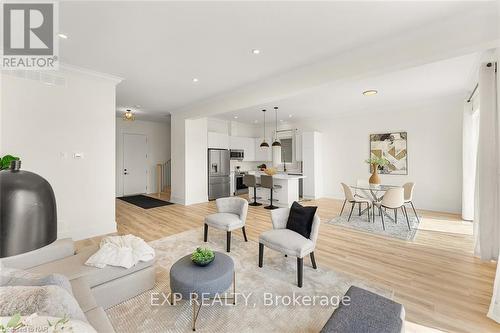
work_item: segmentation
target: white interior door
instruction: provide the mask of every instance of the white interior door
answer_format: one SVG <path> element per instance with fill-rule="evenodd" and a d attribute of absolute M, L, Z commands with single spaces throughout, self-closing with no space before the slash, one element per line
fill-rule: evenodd
<path fill-rule="evenodd" d="M 147 138 L 145 135 L 135 134 L 123 134 L 123 191 L 125 196 L 134 194 L 147 193 Z"/>

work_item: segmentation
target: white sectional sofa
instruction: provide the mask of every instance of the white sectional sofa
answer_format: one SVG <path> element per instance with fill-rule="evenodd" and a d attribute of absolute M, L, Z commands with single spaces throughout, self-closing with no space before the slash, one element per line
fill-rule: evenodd
<path fill-rule="evenodd" d="M 62 239 L 40 249 L 19 255 L 0 259 L 3 266 L 26 270 L 33 273 L 42 274 L 58 273 L 64 275 L 70 280 L 74 296 L 91 325 L 100 333 L 115 332 L 104 311 L 109 308 L 154 287 L 155 279 L 154 260 L 139 263 L 130 269 L 108 266 L 101 269 L 84 265 L 87 259 L 98 250 L 97 246 L 87 247 L 76 253 L 72 239 Z"/>

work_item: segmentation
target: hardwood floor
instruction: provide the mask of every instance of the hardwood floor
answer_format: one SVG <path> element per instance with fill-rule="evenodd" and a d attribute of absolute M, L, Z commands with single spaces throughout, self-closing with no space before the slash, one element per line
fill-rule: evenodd
<path fill-rule="evenodd" d="M 450 214 L 421 211 L 423 219 L 415 240 L 410 242 L 363 233 L 322 223 L 316 253 L 316 260 L 318 264 L 368 280 L 393 291 L 395 300 L 405 305 L 406 313 L 406 320 L 419 325 L 409 325 L 407 331 L 424 331 L 429 328 L 455 332 L 500 332 L 500 325 L 486 317 L 491 296 L 496 264 L 488 262 L 482 262 L 472 255 L 473 244 L 471 224 L 460 220 L 458 216 Z M 202 232 L 203 217 L 216 211 L 214 202 L 205 203 L 188 206 L 174 205 L 146 210 L 116 199 L 116 220 L 119 235 L 131 233 L 150 241 L 195 228 Z M 246 225 L 248 237 L 256 242 L 260 233 L 271 228 L 269 211 L 259 207 L 250 207 Z M 342 202 L 331 199 L 321 199 L 305 203 L 318 206 L 321 219 L 325 222 L 339 214 Z M 100 239 L 96 238 L 77 242 L 79 247 L 96 242 Z M 168 200 L 169 194 L 165 193 L 161 197 Z M 233 237 L 243 237 L 237 233 Z"/>

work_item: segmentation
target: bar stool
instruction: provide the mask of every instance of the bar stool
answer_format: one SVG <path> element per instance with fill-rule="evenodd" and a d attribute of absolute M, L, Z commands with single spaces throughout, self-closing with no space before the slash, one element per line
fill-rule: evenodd
<path fill-rule="evenodd" d="M 262 204 L 257 202 L 256 189 L 256 188 L 260 185 L 256 183 L 256 179 L 255 175 L 253 175 L 245 174 L 243 177 L 243 184 L 247 186 L 248 187 L 253 187 L 254 201 L 251 203 L 249 203 L 249 206 L 261 206 Z"/>
<path fill-rule="evenodd" d="M 280 207 L 278 207 L 273 205 L 273 194 L 274 186 L 273 177 L 268 175 L 261 175 L 261 187 L 270 189 L 270 204 L 271 205 L 263 207 L 266 209 L 276 209 Z"/>

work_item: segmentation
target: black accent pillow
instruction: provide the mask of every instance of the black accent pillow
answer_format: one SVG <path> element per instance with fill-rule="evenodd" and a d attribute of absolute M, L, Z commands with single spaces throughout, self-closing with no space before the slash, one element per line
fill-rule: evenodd
<path fill-rule="evenodd" d="M 288 229 L 296 232 L 309 239 L 311 233 L 313 220 L 317 209 L 317 207 L 313 206 L 309 206 L 305 207 L 296 202 L 294 202 L 291 207 L 286 227 Z"/>

